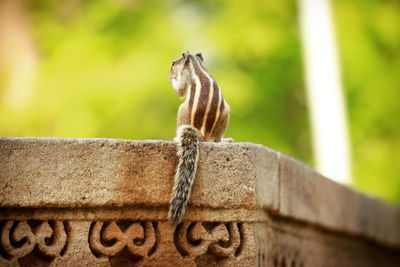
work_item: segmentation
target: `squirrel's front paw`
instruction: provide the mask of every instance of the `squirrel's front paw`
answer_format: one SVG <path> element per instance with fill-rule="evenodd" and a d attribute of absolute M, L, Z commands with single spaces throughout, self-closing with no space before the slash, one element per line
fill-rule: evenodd
<path fill-rule="evenodd" d="M 226 142 L 230 143 L 234 142 L 234 139 L 232 138 L 223 138 L 222 137 L 221 142 Z"/>

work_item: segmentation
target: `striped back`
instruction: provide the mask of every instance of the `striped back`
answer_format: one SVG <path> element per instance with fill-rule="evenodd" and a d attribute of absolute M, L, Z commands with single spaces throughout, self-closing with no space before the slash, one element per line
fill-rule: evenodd
<path fill-rule="evenodd" d="M 192 55 L 188 53 L 187 66 L 190 70 L 192 81 L 189 86 L 188 99 L 191 125 L 200 131 L 206 140 L 210 138 L 219 119 L 224 110 L 224 100 L 218 85 L 214 79 L 207 72 L 202 63 L 202 58 L 196 55 Z"/>

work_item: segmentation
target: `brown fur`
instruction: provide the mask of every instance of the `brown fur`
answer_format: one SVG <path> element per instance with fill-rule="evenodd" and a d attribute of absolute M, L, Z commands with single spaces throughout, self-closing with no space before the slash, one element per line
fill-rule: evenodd
<path fill-rule="evenodd" d="M 185 211 L 197 169 L 197 163 L 199 155 L 199 142 L 203 140 L 208 141 L 213 140 L 217 142 L 221 141 L 223 135 L 228 125 L 230 108 L 223 98 L 218 86 L 205 69 L 202 63 L 202 56 L 197 55 L 195 56 L 187 52 L 173 62 L 170 73 L 170 80 L 180 97 L 186 97 L 186 99 L 179 108 L 177 118 L 177 135 L 174 140 L 177 142 L 179 162 L 177 168 L 174 181 L 174 186 L 169 208 L 168 219 L 172 224 L 176 224 L 180 222 Z M 202 125 L 206 125 L 201 133 Z M 212 92 L 210 92 L 210 85 L 212 85 Z M 196 100 L 196 91 L 198 97 Z"/>

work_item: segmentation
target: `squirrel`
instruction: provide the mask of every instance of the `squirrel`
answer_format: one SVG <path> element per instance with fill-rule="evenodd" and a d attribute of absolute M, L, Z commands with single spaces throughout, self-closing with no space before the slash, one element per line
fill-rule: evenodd
<path fill-rule="evenodd" d="M 187 205 L 197 170 L 197 164 L 199 157 L 199 143 L 202 141 L 211 141 L 220 142 L 229 122 L 229 117 L 230 109 L 223 97 L 220 89 L 216 82 L 204 67 L 202 54 L 198 53 L 194 55 L 187 51 L 180 57 L 172 62 L 169 78 L 172 85 L 180 97 L 186 100 L 180 105 L 177 117 L 177 133 L 174 140 L 177 142 L 177 154 L 179 161 L 176 171 L 172 195 L 169 207 L 168 219 L 171 223 L 176 225 L 181 221 Z"/>

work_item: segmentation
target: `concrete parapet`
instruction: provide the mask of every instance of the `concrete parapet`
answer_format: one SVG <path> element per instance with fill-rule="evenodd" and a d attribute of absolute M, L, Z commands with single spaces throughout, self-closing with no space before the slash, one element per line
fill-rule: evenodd
<path fill-rule="evenodd" d="M 332 182 L 296 160 L 262 146 L 249 143 L 201 143 L 199 167 L 190 202 L 182 223 L 174 227 L 166 220 L 174 173 L 177 163 L 175 143 L 163 141 L 132 141 L 108 139 L 44 139 L 4 138 L 0 141 L 0 266 L 241 266 L 400 266 L 400 209 Z"/>

